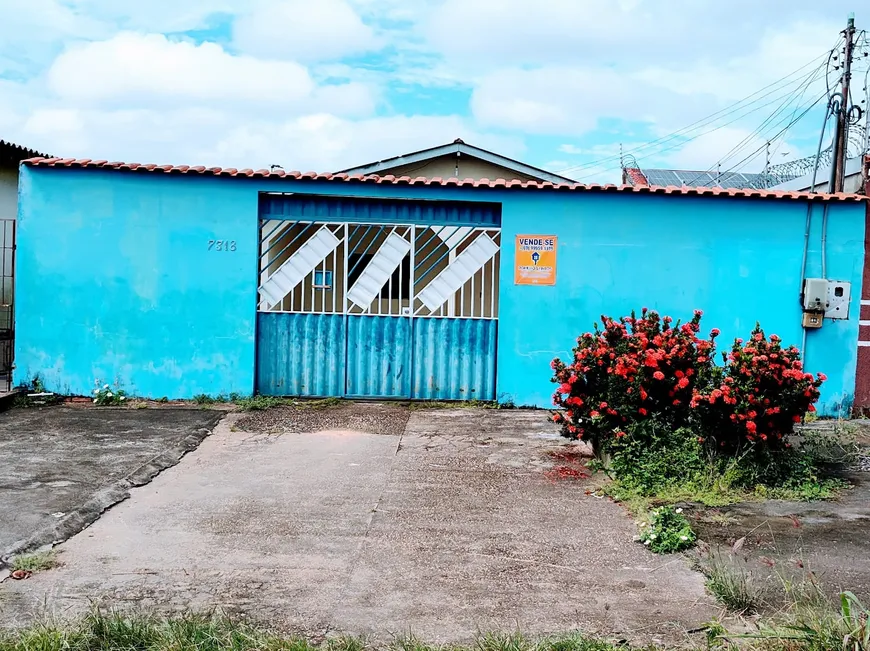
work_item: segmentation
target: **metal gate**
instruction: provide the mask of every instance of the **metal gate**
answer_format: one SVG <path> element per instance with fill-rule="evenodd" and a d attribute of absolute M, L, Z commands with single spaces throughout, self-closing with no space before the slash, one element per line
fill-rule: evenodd
<path fill-rule="evenodd" d="M 0 224 L 0 392 L 7 392 L 11 389 L 14 351 L 14 313 L 13 309 L 14 295 L 15 239 L 15 221 L 11 219 L 1 219 Z"/>
<path fill-rule="evenodd" d="M 257 377 L 257 390 L 264 395 L 372 397 L 427 399 L 494 399 L 500 244 L 500 209 L 497 205 L 374 200 L 268 195 L 261 200 Z"/>

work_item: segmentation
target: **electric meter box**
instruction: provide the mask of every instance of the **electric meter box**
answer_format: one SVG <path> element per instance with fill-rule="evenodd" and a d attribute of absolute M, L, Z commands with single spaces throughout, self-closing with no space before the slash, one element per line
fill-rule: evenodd
<path fill-rule="evenodd" d="M 847 282 L 831 280 L 827 282 L 827 297 L 825 315 L 826 318 L 835 319 L 848 319 L 851 294 L 851 284 Z"/>
<path fill-rule="evenodd" d="M 825 312 L 828 298 L 828 281 L 820 278 L 807 278 L 804 280 L 803 303 L 803 307 L 804 311 L 819 312 Z"/>

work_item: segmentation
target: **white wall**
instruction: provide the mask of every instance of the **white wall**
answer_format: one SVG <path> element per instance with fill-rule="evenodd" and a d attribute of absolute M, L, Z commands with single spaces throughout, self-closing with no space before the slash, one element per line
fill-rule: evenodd
<path fill-rule="evenodd" d="M 0 219 L 15 219 L 17 215 L 18 172 L 17 167 L 0 167 Z"/>

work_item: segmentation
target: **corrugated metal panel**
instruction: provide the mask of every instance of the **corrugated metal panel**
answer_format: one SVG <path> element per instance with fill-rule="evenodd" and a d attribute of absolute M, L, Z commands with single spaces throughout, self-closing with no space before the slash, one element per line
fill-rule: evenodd
<path fill-rule="evenodd" d="M 485 319 L 447 319 L 423 318 L 413 320 L 413 357 L 414 361 L 412 395 L 413 399 L 446 400 L 495 400 L 495 370 L 497 321 Z"/>
<path fill-rule="evenodd" d="M 348 316 L 347 371 L 347 392 L 349 396 L 410 398 L 410 370 L 411 319 L 403 317 L 377 316 Z"/>
<path fill-rule="evenodd" d="M 343 315 L 317 314 L 258 313 L 257 389 L 262 395 L 285 396 L 313 396 L 317 397 L 340 396 L 344 394 L 345 371 L 344 364 L 345 328 Z"/>
<path fill-rule="evenodd" d="M 497 203 L 446 201 L 393 200 L 369 198 L 334 197 L 318 195 L 295 194 L 289 195 L 261 194 L 259 212 L 262 219 L 284 219 L 338 222 L 390 223 L 409 224 L 460 224 L 472 226 L 501 226 L 501 205 Z"/>

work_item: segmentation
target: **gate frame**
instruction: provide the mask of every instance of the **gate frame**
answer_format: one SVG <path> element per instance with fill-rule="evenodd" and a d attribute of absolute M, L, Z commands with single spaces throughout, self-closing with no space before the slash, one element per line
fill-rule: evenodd
<path fill-rule="evenodd" d="M 270 193 L 261 193 L 257 219 L 257 239 L 258 245 L 257 268 L 255 343 L 257 347 L 254 374 L 254 393 L 260 390 L 260 314 L 316 314 L 342 317 L 343 343 L 343 377 L 341 382 L 343 398 L 369 398 L 401 400 L 430 399 L 425 397 L 415 397 L 414 375 L 415 369 L 414 318 L 444 320 L 481 320 L 494 322 L 494 344 L 493 357 L 490 362 L 492 377 L 492 395 L 496 396 L 498 309 L 501 282 L 500 265 L 502 250 L 501 204 L 493 202 L 475 202 L 340 196 L 298 193 Z M 343 285 L 340 299 L 333 297 L 333 304 L 341 303 L 341 311 L 326 312 L 304 311 L 304 296 L 299 310 L 262 310 L 262 274 L 269 266 L 269 262 L 263 267 L 264 226 L 270 221 L 277 221 L 339 227 L 334 233 L 343 232 Z M 415 304 L 419 301 L 416 289 L 417 282 L 417 239 L 431 229 L 443 229 L 452 227 L 472 229 L 455 245 L 447 250 L 454 259 L 460 243 L 471 242 L 484 235 L 495 241 L 498 250 L 467 280 L 461 285 L 461 290 L 479 273 L 483 274 L 481 281 L 485 280 L 485 266 L 491 264 L 490 293 L 490 316 L 484 316 L 484 293 L 481 294 L 480 316 L 474 316 L 474 298 L 470 295 L 471 315 L 463 316 L 464 303 L 459 307 L 460 315 L 444 314 L 444 307 L 448 302 L 457 300 L 459 289 L 437 310 L 431 310 L 429 314 L 419 314 Z M 350 230 L 352 226 L 385 227 L 392 229 L 407 228 L 410 241 L 409 293 L 407 314 L 371 314 L 371 303 L 364 313 L 352 313 L 347 295 L 348 289 Z M 360 318 L 377 317 L 408 319 L 409 338 L 406 364 L 409 370 L 408 395 L 395 396 L 349 395 L 349 320 L 351 316 Z M 486 207 L 498 215 L 491 224 L 480 221 L 452 221 L 378 220 L 372 216 L 362 220 L 349 219 L 343 215 L 277 214 L 263 211 L 263 195 L 300 198 L 306 201 L 322 200 L 353 203 L 361 201 L 375 201 L 383 205 L 437 204 L 441 206 Z M 399 312 L 404 309 L 399 298 Z M 428 282 L 439 276 L 439 271 Z M 494 236 L 486 231 L 496 231 Z M 437 232 L 427 243 L 437 237 Z M 318 267 L 308 273 L 314 274 Z M 305 282 L 304 278 L 296 287 Z"/>

